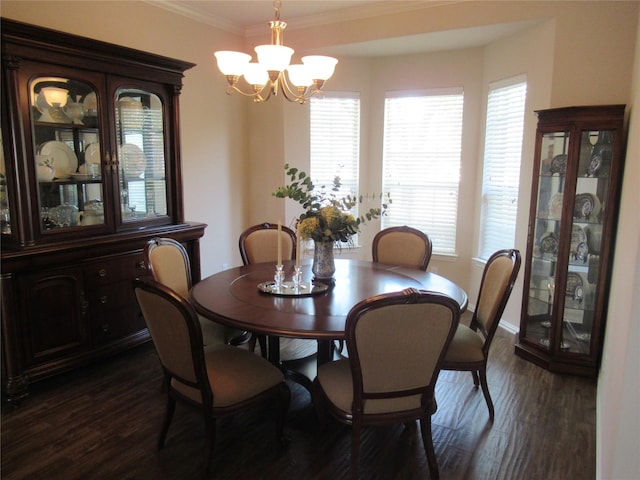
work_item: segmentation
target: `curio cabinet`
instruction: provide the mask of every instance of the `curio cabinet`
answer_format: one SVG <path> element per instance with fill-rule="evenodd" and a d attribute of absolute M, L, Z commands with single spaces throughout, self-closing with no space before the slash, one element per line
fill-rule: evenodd
<path fill-rule="evenodd" d="M 179 123 L 179 98 L 184 74 L 193 64 L 76 36 L 2 19 L 2 155 L 0 159 L 0 230 L 2 237 L 2 355 L 3 392 L 10 401 L 24 397 L 28 383 L 145 342 L 150 339 L 132 293 L 131 279 L 147 274 L 142 253 L 147 241 L 156 236 L 169 236 L 183 243 L 191 254 L 193 275 L 199 275 L 199 240 L 206 226 L 183 219 Z"/>
<path fill-rule="evenodd" d="M 515 353 L 554 372 L 596 376 L 598 371 L 607 310 L 622 168 L 624 104 L 611 106 L 575 107 L 538 111 L 534 172 L 529 226 L 521 323 Z"/>

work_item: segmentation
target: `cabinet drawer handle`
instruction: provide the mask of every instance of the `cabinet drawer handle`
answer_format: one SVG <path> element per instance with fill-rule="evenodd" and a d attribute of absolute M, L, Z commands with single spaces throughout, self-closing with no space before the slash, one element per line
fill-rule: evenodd
<path fill-rule="evenodd" d="M 107 276 L 107 270 L 105 269 L 100 269 L 98 272 L 98 277 L 103 278 Z"/>
<path fill-rule="evenodd" d="M 107 295 L 104 295 L 100 297 L 100 300 L 99 298 L 101 304 L 106 304 L 108 300 L 108 299 Z"/>
<path fill-rule="evenodd" d="M 145 269 L 146 268 L 146 264 L 144 260 L 140 260 L 137 264 L 137 267 L 141 269 Z"/>

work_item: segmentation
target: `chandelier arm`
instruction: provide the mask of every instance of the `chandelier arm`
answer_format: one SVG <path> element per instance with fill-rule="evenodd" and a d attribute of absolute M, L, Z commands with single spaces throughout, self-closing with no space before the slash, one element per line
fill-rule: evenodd
<path fill-rule="evenodd" d="M 230 96 L 234 92 L 238 93 L 244 96 L 253 98 L 255 102 L 262 102 L 268 100 L 271 95 L 271 89 L 269 83 L 259 90 L 252 92 L 244 92 L 241 88 L 234 84 L 235 85 L 228 85 L 226 89 L 226 93 Z M 261 95 L 266 89 L 268 93 L 265 98 Z"/>
<path fill-rule="evenodd" d="M 280 76 L 282 87 L 281 89 L 286 99 L 290 101 L 294 101 L 298 103 L 303 104 L 308 100 L 314 95 L 321 91 L 313 85 L 309 87 L 305 87 L 302 91 L 297 87 L 291 85 L 287 76 L 284 71 Z"/>

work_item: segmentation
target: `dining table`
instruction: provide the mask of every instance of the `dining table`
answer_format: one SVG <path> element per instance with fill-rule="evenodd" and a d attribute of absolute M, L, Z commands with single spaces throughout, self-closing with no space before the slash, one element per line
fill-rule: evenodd
<path fill-rule="evenodd" d="M 278 289 L 274 284 L 275 266 L 274 262 L 245 265 L 221 271 L 201 280 L 193 286 L 190 292 L 190 299 L 200 315 L 229 327 L 266 335 L 269 340 L 268 353 L 269 360 L 283 369 L 289 378 L 301 384 L 310 390 L 318 366 L 333 359 L 338 353 L 334 347 L 335 340 L 345 340 L 345 322 L 350 309 L 360 301 L 380 294 L 400 291 L 410 287 L 448 295 L 457 302 L 462 313 L 467 307 L 467 294 L 460 286 L 438 274 L 417 269 L 353 259 L 336 259 L 334 279 L 330 284 L 313 282 L 311 258 L 300 261 L 302 273 L 302 287 L 294 288 L 290 280 L 294 269 L 295 261 L 284 261 L 286 282 Z M 280 337 L 317 340 L 317 353 L 304 358 L 281 362 L 279 341 Z"/>

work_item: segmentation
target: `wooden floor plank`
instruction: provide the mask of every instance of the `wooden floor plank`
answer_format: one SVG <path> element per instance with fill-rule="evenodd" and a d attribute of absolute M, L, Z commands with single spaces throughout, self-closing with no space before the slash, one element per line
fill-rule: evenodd
<path fill-rule="evenodd" d="M 151 343 L 137 349 L 83 369 L 34 384 L 27 400 L 15 411 L 4 406 L 1 419 L 1 472 L 3 480 L 144 479 L 165 480 L 202 478 L 204 430 L 200 416 L 178 406 L 164 450 L 155 450 L 165 405 L 158 360 Z M 488 380 L 496 411 L 494 422 L 490 422 L 482 392 L 474 387 L 469 372 L 442 372 L 437 387 L 438 412 L 433 416 L 433 437 L 442 479 L 527 479 L 595 479 L 595 384 L 594 380 L 552 374 L 513 355 L 513 336 L 499 330 L 489 360 Z M 275 441 L 274 424 L 262 408 L 219 421 L 212 479 L 282 479 L 337 480 L 349 478 L 351 428 L 334 422 L 320 432 L 307 390 L 291 383 L 292 401 L 285 430 L 290 443 L 281 449 Z M 361 479 L 399 479 L 430 478 L 418 429 L 399 426 L 365 428 L 362 435 Z M 313 345 L 283 341 L 283 356 L 297 356 Z"/>

